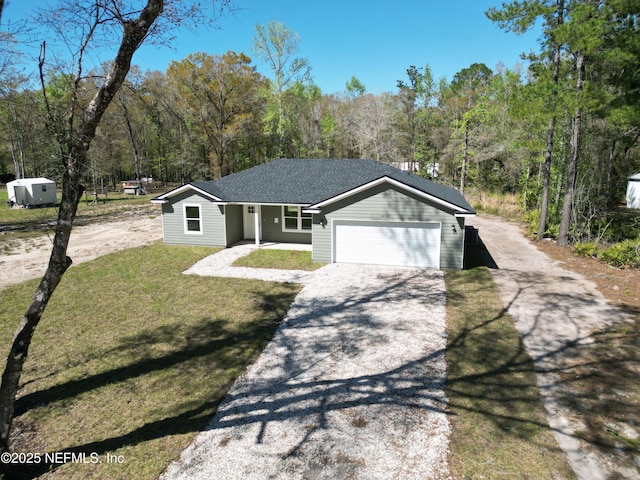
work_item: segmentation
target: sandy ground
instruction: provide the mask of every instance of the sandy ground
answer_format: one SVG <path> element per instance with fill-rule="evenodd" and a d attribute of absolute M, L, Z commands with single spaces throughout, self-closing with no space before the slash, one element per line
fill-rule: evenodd
<path fill-rule="evenodd" d="M 74 265 L 94 259 L 102 255 L 125 249 L 148 244 L 162 238 L 162 221 L 160 217 L 151 218 L 147 215 L 136 215 L 129 219 L 112 222 L 92 224 L 73 228 L 67 255 L 72 258 Z M 40 277 L 44 274 L 49 258 L 51 250 L 51 239 L 47 236 L 26 240 L 22 240 L 12 245 L 9 253 L 3 253 L 0 257 L 0 289 L 34 278 Z"/>
<path fill-rule="evenodd" d="M 518 225 L 492 217 L 479 216 L 471 219 L 468 223 L 478 228 L 480 237 L 496 264 L 491 270 L 507 312 L 512 316 L 528 350 L 535 363 L 538 384 L 546 407 L 548 420 L 560 445 L 567 453 L 570 462 L 579 480 L 595 480 L 637 478 L 637 469 L 628 470 L 616 463 L 613 459 L 579 438 L 576 433 L 586 430 L 579 411 L 569 408 L 557 400 L 563 395 L 572 395 L 560 381 L 558 373 L 580 359 L 572 358 L 578 348 L 583 348 L 586 352 L 593 341 L 593 331 L 609 325 L 630 321 L 630 317 L 616 307 L 609 304 L 593 283 L 573 271 L 567 270 L 541 252 L 523 236 Z"/>

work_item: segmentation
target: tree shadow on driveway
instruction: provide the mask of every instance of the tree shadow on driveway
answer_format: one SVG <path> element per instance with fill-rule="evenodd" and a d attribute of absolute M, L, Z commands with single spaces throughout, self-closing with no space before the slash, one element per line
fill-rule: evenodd
<path fill-rule="evenodd" d="M 441 272 L 341 266 L 359 274 L 356 278 L 345 272 L 319 287 L 307 285 L 295 300 L 283 324 L 260 358 L 232 388 L 209 425 L 179 462 L 169 468 L 166 478 L 190 478 L 196 473 L 214 478 L 252 478 L 274 476 L 278 478 L 321 475 L 327 478 L 371 478 L 375 471 L 380 478 L 438 478 L 445 472 L 449 426 L 443 387 L 446 375 L 445 350 L 444 286 Z"/>

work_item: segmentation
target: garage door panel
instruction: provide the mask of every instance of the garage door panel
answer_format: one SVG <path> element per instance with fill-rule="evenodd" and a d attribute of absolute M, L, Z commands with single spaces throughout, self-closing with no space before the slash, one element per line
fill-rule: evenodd
<path fill-rule="evenodd" d="M 334 223 L 334 257 L 336 262 L 428 267 L 439 268 L 440 248 L 440 233 L 441 229 L 439 223 L 413 223 L 391 222 L 378 223 L 364 222 L 346 222 L 342 221 Z"/>

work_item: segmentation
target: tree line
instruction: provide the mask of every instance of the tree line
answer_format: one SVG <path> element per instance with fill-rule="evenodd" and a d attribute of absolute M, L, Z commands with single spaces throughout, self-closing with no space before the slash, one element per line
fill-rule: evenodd
<path fill-rule="evenodd" d="M 544 30 L 539 51 L 528 56 L 528 69 L 474 63 L 449 79 L 434 79 L 429 65 L 411 66 L 399 73 L 396 92 L 370 93 L 356 76 L 346 80 L 343 93 L 325 94 L 312 82 L 310 61 L 299 56 L 298 36 L 283 24 L 272 20 L 265 26 L 257 25 L 251 54 L 268 64 L 268 76 L 259 72 L 248 54 L 230 51 L 220 54 L 198 52 L 171 63 L 165 72 L 132 70 L 106 112 L 90 148 L 84 182 L 92 188 L 115 187 L 120 180 L 150 178 L 165 184 L 218 178 L 279 157 L 298 158 L 370 158 L 401 166 L 461 189 L 518 194 L 525 211 L 539 211 L 538 235 L 553 234 L 563 242 L 593 234 L 611 206 L 623 200 L 627 177 L 640 169 L 637 141 L 640 121 L 638 3 L 621 0 L 538 0 L 534 2 L 516 2 L 487 11 L 489 18 L 517 35 L 541 21 Z M 20 77 L 4 77 L 0 108 L 0 173 L 58 178 L 62 172 L 56 153 L 55 127 L 63 124 L 74 82 L 93 84 L 103 78 L 108 65 L 101 71 L 92 71 L 82 79 L 53 70 L 43 73 L 43 89 L 22 88 Z M 42 114 L 45 99 L 54 115 L 53 122 Z"/>

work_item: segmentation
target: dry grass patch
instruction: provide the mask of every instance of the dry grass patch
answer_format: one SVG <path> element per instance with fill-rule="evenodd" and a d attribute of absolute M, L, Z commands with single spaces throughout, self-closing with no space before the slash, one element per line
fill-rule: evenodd
<path fill-rule="evenodd" d="M 112 254 L 71 268 L 61 282 L 36 332 L 24 372 L 18 401 L 14 450 L 20 452 L 69 452 L 100 455 L 101 464 L 66 463 L 45 474 L 46 478 L 116 478 L 155 479 L 205 425 L 232 383 L 258 355 L 270 339 L 300 287 L 296 285 L 252 280 L 187 276 L 179 273 L 214 250 L 210 248 L 164 246 L 158 244 Z M 0 291 L 0 355 L 5 356 L 15 328 L 37 284 L 32 281 Z M 106 463 L 107 455 L 120 456 L 124 463 Z M 30 475 L 46 473 L 47 465 L 40 464 Z"/>
<path fill-rule="evenodd" d="M 561 479 L 575 478 L 563 452 L 557 444 L 548 424 L 535 379 L 533 364 L 509 315 L 505 313 L 495 285 L 487 268 L 477 267 L 468 270 L 446 273 L 448 338 L 447 352 L 448 378 L 446 389 L 449 399 L 453 433 L 451 437 L 450 458 L 452 475 L 455 479 L 472 478 L 506 478 Z"/>
<path fill-rule="evenodd" d="M 498 215 L 509 220 L 516 221 L 522 220 L 523 214 L 522 204 L 517 195 L 513 194 L 501 194 L 489 192 L 485 192 L 472 189 L 470 190 L 465 190 L 465 196 L 474 209 L 481 211 L 487 214 Z"/>

